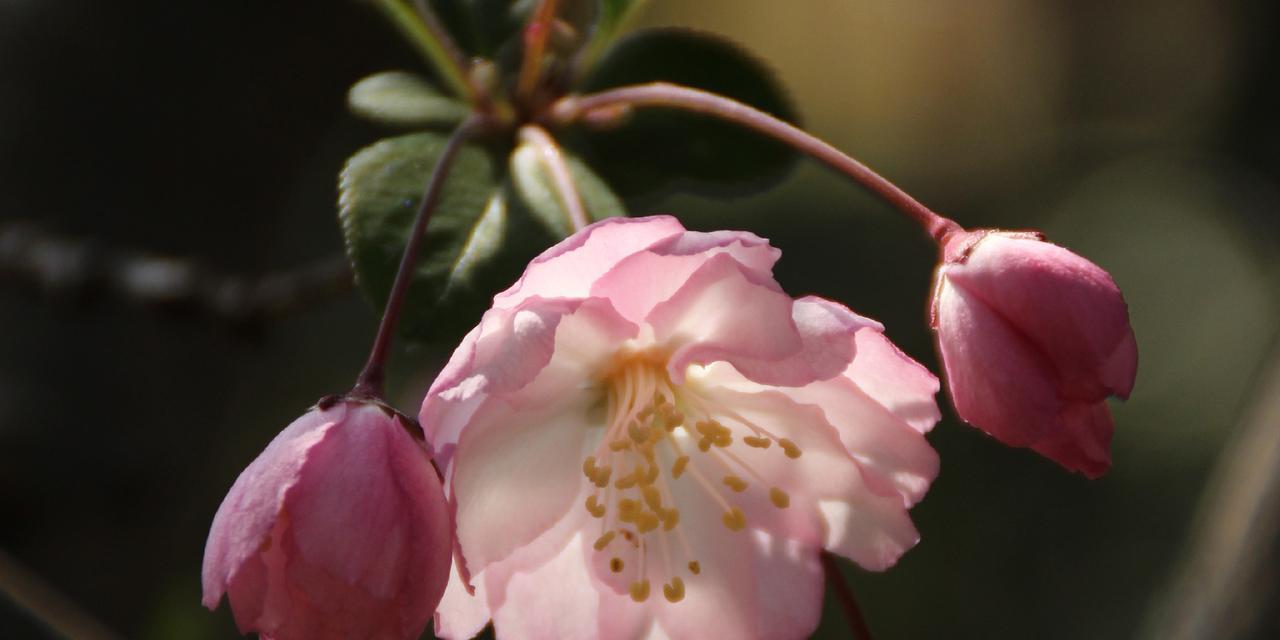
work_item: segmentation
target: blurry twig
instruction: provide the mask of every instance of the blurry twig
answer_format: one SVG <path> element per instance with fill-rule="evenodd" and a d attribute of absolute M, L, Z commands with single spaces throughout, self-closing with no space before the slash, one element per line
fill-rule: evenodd
<path fill-rule="evenodd" d="M 39 621 L 61 636 L 78 640 L 116 640 L 117 636 L 74 604 L 51 586 L 22 566 L 5 552 L 0 551 L 0 594 L 9 599 Z"/>
<path fill-rule="evenodd" d="M 1262 622 L 1259 615 L 1276 615 L 1270 608 L 1277 595 L 1277 535 L 1280 531 L 1280 339 L 1263 364 L 1260 378 L 1238 427 L 1220 455 L 1199 508 L 1188 552 L 1172 583 L 1147 620 L 1144 637 L 1155 639 L 1190 640 L 1252 637 Z"/>
<path fill-rule="evenodd" d="M 105 247 L 91 240 L 58 237 L 27 223 L 12 223 L 0 227 L 0 282 L 16 283 L 46 297 L 81 301 L 104 297 L 122 299 L 135 304 L 203 316 L 234 326 L 252 325 L 288 314 L 350 291 L 354 282 L 346 260 L 340 256 L 288 271 L 250 277 L 239 277 L 216 273 L 191 260 L 134 253 Z"/>

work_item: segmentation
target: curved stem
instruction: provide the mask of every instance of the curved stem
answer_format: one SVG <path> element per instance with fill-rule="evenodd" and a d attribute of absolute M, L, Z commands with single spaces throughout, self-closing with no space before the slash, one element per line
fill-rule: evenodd
<path fill-rule="evenodd" d="M 580 230 L 589 224 L 589 218 L 568 166 L 557 144 L 545 130 L 535 125 L 526 125 L 520 129 L 519 135 L 521 142 L 528 144 L 537 150 L 556 190 L 566 213 L 572 231 Z"/>
<path fill-rule="evenodd" d="M 439 200 L 445 180 L 460 149 L 482 122 L 472 115 L 456 128 L 441 151 L 422 197 L 414 224 L 409 236 L 367 361 L 350 393 L 349 397 L 381 400 L 383 396 L 386 365 L 406 294 L 416 265 L 424 234 L 434 209 Z"/>
<path fill-rule="evenodd" d="M 424 3 L 419 3 L 416 9 L 399 0 L 378 0 L 377 5 L 382 11 L 439 74 L 444 82 L 458 95 L 470 101 L 475 99 L 475 91 L 467 81 L 467 64 L 459 49 Z"/>
<path fill-rule="evenodd" d="M 692 88 L 666 83 L 653 83 L 616 88 L 582 96 L 570 96 L 562 99 L 552 106 L 551 115 L 557 122 L 568 123 L 592 111 L 623 106 L 638 107 L 664 107 L 705 114 L 742 125 L 788 145 L 822 162 L 831 168 L 849 177 L 921 225 L 935 241 L 941 243 L 945 236 L 962 228 L 955 222 L 937 214 L 868 167 L 829 144 L 795 126 L 748 105 L 720 95 Z"/>
<path fill-rule="evenodd" d="M 548 38 L 553 27 L 552 22 L 556 15 L 558 0 L 541 0 L 524 31 L 524 49 L 517 84 L 516 96 L 519 101 L 526 101 L 536 88 L 542 70 L 543 56 Z"/>
<path fill-rule="evenodd" d="M 820 555 L 822 565 L 827 579 L 840 603 L 847 621 L 850 628 L 851 637 L 860 640 L 872 640 L 872 636 L 851 589 L 845 581 L 834 555 L 824 550 Z"/>

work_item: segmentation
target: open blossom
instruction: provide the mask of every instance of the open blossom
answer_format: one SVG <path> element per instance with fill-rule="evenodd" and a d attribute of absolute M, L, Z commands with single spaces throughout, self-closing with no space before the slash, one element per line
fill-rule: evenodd
<path fill-rule="evenodd" d="M 951 397 L 960 417 L 1009 445 L 1029 447 L 1068 468 L 1096 478 L 1110 467 L 1110 445 L 1114 424 L 1105 400 L 1112 395 L 1126 399 L 1134 386 L 1138 352 L 1123 298 L 1113 279 L 1101 268 L 1068 250 L 1044 241 L 1038 234 L 984 231 L 954 233 L 945 241 L 943 263 L 938 269 L 933 305 L 933 320 Z"/>
<path fill-rule="evenodd" d="M 227 593 L 239 630 L 278 640 L 372 638 L 382 640 L 409 640 L 420 636 L 441 597 L 448 579 L 452 545 L 449 514 L 439 480 L 423 446 L 410 435 L 401 419 L 379 404 L 345 401 L 312 410 L 286 427 L 238 478 L 216 514 L 206 546 L 203 569 L 204 605 L 212 610 Z"/>
<path fill-rule="evenodd" d="M 878 324 L 825 299 L 788 297 L 770 275 L 779 252 L 762 239 L 744 232 L 690 233 L 671 217 L 606 220 L 584 229 L 538 257 L 515 285 L 499 296 L 432 386 L 420 418 L 446 470 L 447 492 L 455 512 L 460 557 L 436 619 L 437 634 L 451 638 L 471 637 L 491 618 L 500 639 L 672 638 L 800 638 L 812 632 L 819 617 L 823 592 L 818 553 L 825 548 L 872 570 L 885 570 L 919 540 L 906 510 L 921 498 L 936 475 L 938 460 L 923 435 L 937 421 L 937 378 L 893 347 Z"/>

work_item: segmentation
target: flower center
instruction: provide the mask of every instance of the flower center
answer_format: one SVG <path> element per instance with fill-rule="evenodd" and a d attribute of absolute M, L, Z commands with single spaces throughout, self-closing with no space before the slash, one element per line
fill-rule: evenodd
<path fill-rule="evenodd" d="M 650 357 L 632 356 L 613 369 L 606 381 L 608 408 L 603 438 L 595 453 L 583 461 L 583 473 L 594 488 L 584 504 L 589 514 L 601 520 L 601 533 L 594 546 L 599 554 L 610 550 L 609 570 L 619 575 L 628 569 L 624 555 L 636 563 L 629 591 L 636 603 L 646 601 L 650 593 L 649 566 L 652 547 L 661 553 L 664 597 L 673 604 L 685 598 L 684 574 L 692 580 L 702 569 L 681 529 L 681 514 L 671 490 L 681 482 L 691 483 L 721 508 L 720 521 L 731 533 L 745 530 L 747 518 L 735 498 L 754 489 L 750 477 L 760 487 L 769 486 L 765 479 L 734 451 L 735 434 L 744 446 L 764 450 L 776 445 L 780 455 L 795 460 L 802 452 L 790 439 L 780 438 L 725 407 L 714 406 L 689 389 L 672 384 L 662 363 Z M 790 505 L 790 495 L 774 485 L 767 490 L 773 508 L 784 509 Z M 673 545 L 684 555 L 683 569 L 672 568 Z M 720 484 L 711 480 L 719 475 Z"/>

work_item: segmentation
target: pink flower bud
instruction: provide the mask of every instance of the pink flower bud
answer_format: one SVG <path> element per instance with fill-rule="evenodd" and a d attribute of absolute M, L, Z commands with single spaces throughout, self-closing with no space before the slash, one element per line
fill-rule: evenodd
<path fill-rule="evenodd" d="M 451 563 L 452 527 L 442 488 L 424 447 L 410 435 L 404 420 L 378 404 L 342 400 L 326 408 L 314 408 L 283 430 L 239 477 L 216 513 L 206 546 L 203 567 L 203 604 L 213 610 L 226 592 L 240 631 L 278 640 L 346 638 L 406 639 L 419 637 L 443 594 Z"/>
<path fill-rule="evenodd" d="M 1096 265 L 1063 248 L 1047 242 L 1039 234 L 983 230 L 951 234 L 945 241 L 943 263 L 938 269 L 931 313 L 952 400 L 961 418 L 1011 446 L 1029 447 L 1066 467 L 1092 478 L 1102 475 L 1110 466 L 1110 445 L 1114 424 L 1105 400 L 1112 395 L 1127 399 L 1136 376 L 1137 350 L 1124 299 L 1110 275 Z"/>

